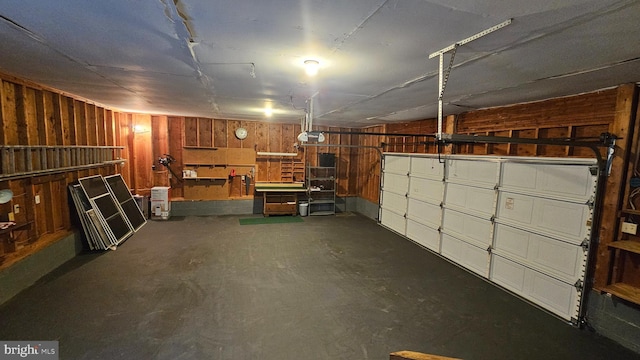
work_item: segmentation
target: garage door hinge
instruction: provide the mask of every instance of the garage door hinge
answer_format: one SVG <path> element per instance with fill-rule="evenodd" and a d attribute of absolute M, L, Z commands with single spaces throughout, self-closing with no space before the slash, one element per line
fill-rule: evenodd
<path fill-rule="evenodd" d="M 442 227 L 438 227 L 437 231 L 440 233 L 442 232 Z"/>
<path fill-rule="evenodd" d="M 444 206 L 444 202 L 441 202 L 439 206 L 441 208 L 445 207 Z"/>
<path fill-rule="evenodd" d="M 589 170 L 592 176 L 596 176 L 598 173 L 598 167 L 596 166 L 591 166 L 590 165 Z"/>
<path fill-rule="evenodd" d="M 490 246 L 487 248 L 487 251 L 490 255 L 492 252 L 492 246 Z"/>
<path fill-rule="evenodd" d="M 409 193 L 405 193 L 405 197 L 408 198 Z"/>
<path fill-rule="evenodd" d="M 583 285 L 584 285 L 582 280 L 578 279 L 574 285 L 574 287 L 575 287 L 577 291 L 582 291 L 583 289 Z"/>
<path fill-rule="evenodd" d="M 588 239 L 584 239 L 580 245 L 583 249 L 584 251 L 588 251 L 589 247 L 589 241 Z"/>
<path fill-rule="evenodd" d="M 595 202 L 595 200 L 592 196 L 586 203 L 590 209 L 591 210 L 593 210 Z"/>
<path fill-rule="evenodd" d="M 495 223 L 495 219 L 496 219 L 495 215 L 492 215 L 490 219 L 490 221 L 493 225 Z"/>

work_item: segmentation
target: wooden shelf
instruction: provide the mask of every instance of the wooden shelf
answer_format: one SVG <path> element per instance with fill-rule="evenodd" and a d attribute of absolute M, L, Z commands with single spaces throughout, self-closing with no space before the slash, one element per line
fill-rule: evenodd
<path fill-rule="evenodd" d="M 640 304 L 640 288 L 624 283 L 614 283 L 616 284 L 611 284 L 607 286 L 603 289 L 604 291 L 622 299 L 632 302 L 636 304 Z"/>
<path fill-rule="evenodd" d="M 187 177 L 182 179 L 187 180 L 222 180 L 226 180 L 229 178 L 227 177 Z"/>
<path fill-rule="evenodd" d="M 622 208 L 621 213 L 625 214 L 636 215 L 640 215 L 640 210 L 624 209 L 623 210 Z"/>
<path fill-rule="evenodd" d="M 635 253 L 640 254 L 640 241 L 620 240 L 619 241 L 615 241 L 607 245 L 610 246 L 608 247 L 619 249 L 626 251 Z"/>

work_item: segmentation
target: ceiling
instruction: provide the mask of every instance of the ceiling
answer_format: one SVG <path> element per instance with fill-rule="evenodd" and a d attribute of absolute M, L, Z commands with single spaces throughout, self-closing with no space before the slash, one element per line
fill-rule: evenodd
<path fill-rule="evenodd" d="M 511 18 L 513 23 L 458 48 L 444 96 L 444 114 L 454 114 L 480 108 L 519 103 L 597 90 L 629 82 L 640 82 L 640 0 L 509 0 L 353 0 L 345 1 L 311 0 L 230 1 L 213 0 L 119 0 L 101 1 L 71 0 L 2 0 L 0 11 L 0 70 L 122 111 L 232 119 L 265 120 L 264 107 L 273 108 L 272 122 L 299 122 L 312 96 L 314 125 L 359 127 L 394 122 L 430 118 L 437 116 L 438 82 L 438 58 L 430 59 L 428 55 Z M 320 61 L 320 70 L 316 78 L 305 75 L 302 64 L 307 58 Z M 450 54 L 443 57 L 447 67 Z"/>

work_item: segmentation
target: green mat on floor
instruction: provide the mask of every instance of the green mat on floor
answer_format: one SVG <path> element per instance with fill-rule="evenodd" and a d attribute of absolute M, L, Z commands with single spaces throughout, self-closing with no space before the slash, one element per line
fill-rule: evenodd
<path fill-rule="evenodd" d="M 269 217 L 243 218 L 239 219 L 240 225 L 245 225 L 266 224 L 271 224 L 290 223 L 303 222 L 302 217 L 298 216 L 271 216 Z"/>

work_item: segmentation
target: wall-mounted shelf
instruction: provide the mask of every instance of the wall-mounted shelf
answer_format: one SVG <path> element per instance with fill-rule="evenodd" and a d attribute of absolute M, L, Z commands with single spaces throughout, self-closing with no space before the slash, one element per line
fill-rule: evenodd
<path fill-rule="evenodd" d="M 209 181 L 218 180 L 228 180 L 228 177 L 185 177 L 184 180 L 197 180 L 195 181 L 204 180 L 211 180 Z"/>
<path fill-rule="evenodd" d="M 225 200 L 230 198 L 232 194 L 248 197 L 252 196 L 253 190 L 246 191 L 246 184 L 241 177 L 251 174 L 255 175 L 257 168 L 255 164 L 256 160 L 256 153 L 253 149 L 233 148 L 211 148 L 190 146 L 183 148 L 183 173 L 192 171 L 192 176 L 185 176 L 184 195 L 185 200 Z"/>
<path fill-rule="evenodd" d="M 608 245 L 609 247 L 619 249 L 638 254 L 640 254 L 640 241 L 622 240 L 618 241 L 616 241 Z"/>
<path fill-rule="evenodd" d="M 614 283 L 605 287 L 603 290 L 619 298 L 635 303 L 640 303 L 640 288 L 629 284 L 623 283 Z"/>

